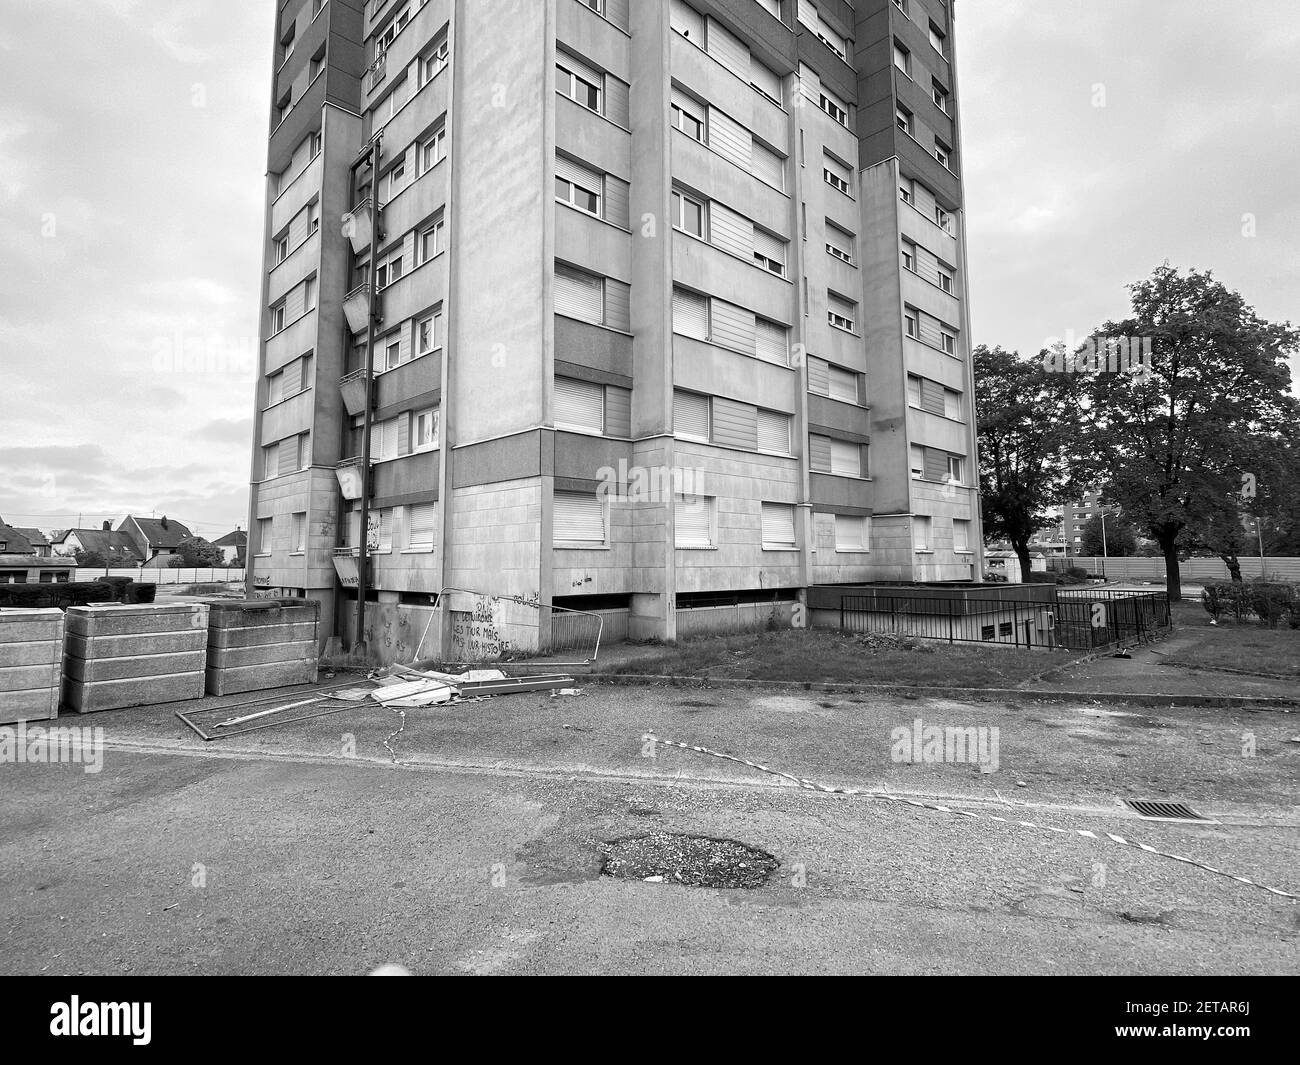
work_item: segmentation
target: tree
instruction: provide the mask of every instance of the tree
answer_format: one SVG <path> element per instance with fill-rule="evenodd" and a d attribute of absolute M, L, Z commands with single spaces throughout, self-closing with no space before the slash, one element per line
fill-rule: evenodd
<path fill-rule="evenodd" d="M 1062 375 L 1052 373 L 1043 356 L 1037 361 L 1022 359 L 1018 353 L 980 345 L 972 353 L 979 435 L 982 512 L 986 539 L 1008 541 L 1021 563 L 1022 581 L 1030 578 L 1029 540 L 1036 532 L 1054 523 L 1048 509 L 1061 505 L 1077 491 L 1073 475 L 1077 430 L 1069 397 L 1069 381 Z"/>
<path fill-rule="evenodd" d="M 192 537 L 182 541 L 177 545 L 175 557 L 180 559 L 182 568 L 204 568 L 221 567 L 225 565 L 225 558 L 223 550 L 201 537 Z"/>
<path fill-rule="evenodd" d="M 1103 520 L 1101 513 L 1088 520 L 1082 530 L 1079 554 L 1085 556 L 1129 557 L 1135 555 L 1138 547 L 1136 531 L 1132 524 L 1120 514 L 1106 513 Z"/>
<path fill-rule="evenodd" d="M 1126 367 L 1093 360 L 1076 375 L 1084 442 L 1111 500 L 1156 541 L 1165 562 L 1170 601 L 1181 599 L 1179 553 L 1199 540 L 1222 536 L 1245 477 L 1279 449 L 1290 426 L 1300 419 L 1300 405 L 1290 394 L 1289 354 L 1300 348 L 1300 334 L 1288 323 L 1270 324 L 1208 272 L 1181 272 L 1166 262 L 1147 279 L 1129 286 L 1133 313 L 1127 320 L 1106 323 L 1087 342 L 1090 352 L 1149 350 L 1151 358 Z"/>

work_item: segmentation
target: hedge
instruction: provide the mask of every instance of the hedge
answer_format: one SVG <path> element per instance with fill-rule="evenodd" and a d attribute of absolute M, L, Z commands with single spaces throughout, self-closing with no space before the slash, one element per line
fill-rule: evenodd
<path fill-rule="evenodd" d="M 1226 615 L 1241 623 L 1252 616 L 1270 628 L 1276 628 L 1284 619 L 1292 629 L 1300 629 L 1300 589 L 1298 585 L 1255 580 L 1242 582 L 1220 581 L 1205 583 L 1202 593 L 1202 604 L 1215 620 Z"/>
<path fill-rule="evenodd" d="M 101 578 L 94 582 L 66 583 L 8 584 L 0 585 L 0 608 L 21 609 L 67 608 L 73 606 L 83 606 L 98 603 L 147 604 L 155 602 L 157 586 L 152 584 L 135 584 L 131 578 Z"/>

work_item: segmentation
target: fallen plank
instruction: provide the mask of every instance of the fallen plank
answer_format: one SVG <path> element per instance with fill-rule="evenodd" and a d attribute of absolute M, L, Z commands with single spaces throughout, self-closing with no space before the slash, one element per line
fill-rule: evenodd
<path fill-rule="evenodd" d="M 289 704 L 218 723 L 213 727 L 220 728 L 230 727 L 241 724 L 257 719 L 280 713 L 292 709 L 296 709 L 323 701 L 323 696 L 308 700 Z"/>

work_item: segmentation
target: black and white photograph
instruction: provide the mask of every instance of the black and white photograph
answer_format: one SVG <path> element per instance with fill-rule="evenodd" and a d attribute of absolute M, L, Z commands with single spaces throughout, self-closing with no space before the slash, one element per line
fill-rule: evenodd
<path fill-rule="evenodd" d="M 12 1013 L 42 1046 L 185 1046 L 258 985 L 176 984 L 168 976 L 983 976 L 929 993 L 930 981 L 881 984 L 878 1020 L 933 992 L 962 1011 L 1015 994 L 1059 1040 L 1257 1043 L 1290 1018 L 1265 1002 L 1300 970 L 1300 5 L 1282 0 L 0 0 L 0 904 L 0 967 L 37 1005 Z M 419 984 L 288 984 L 313 1012 L 426 1001 Z M 1001 978 L 1078 977 L 1067 993 Z"/>

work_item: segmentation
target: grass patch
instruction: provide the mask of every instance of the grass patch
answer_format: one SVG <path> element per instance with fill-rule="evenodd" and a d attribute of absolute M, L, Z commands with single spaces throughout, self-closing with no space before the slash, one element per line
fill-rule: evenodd
<path fill-rule="evenodd" d="M 1164 662 L 1171 665 L 1238 670 L 1266 675 L 1300 677 L 1300 630 L 1292 630 L 1284 624 L 1274 629 L 1254 621 L 1240 622 L 1221 618 L 1217 625 L 1210 625 L 1210 616 L 1198 602 L 1184 602 L 1173 604 L 1172 617 L 1182 644 L 1176 652 L 1165 657 Z"/>
<path fill-rule="evenodd" d="M 673 675 L 718 680 L 757 680 L 835 683 L 888 683 L 979 688 L 1010 687 L 1078 657 L 1061 652 L 967 645 L 951 645 L 934 641 L 909 641 L 900 646 L 869 647 L 854 635 L 828 630 L 785 631 L 696 638 L 663 648 L 658 653 L 608 667 L 601 672 L 625 675 Z"/>

